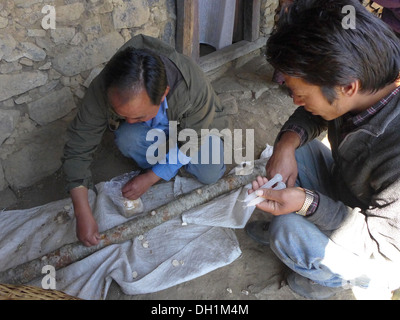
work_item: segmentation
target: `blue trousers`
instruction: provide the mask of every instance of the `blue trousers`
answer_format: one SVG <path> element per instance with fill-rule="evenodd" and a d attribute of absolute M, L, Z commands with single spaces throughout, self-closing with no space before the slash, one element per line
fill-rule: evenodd
<path fill-rule="evenodd" d="M 224 175 L 226 168 L 224 161 L 224 148 L 222 140 L 216 136 L 210 136 L 208 143 L 201 145 L 195 157 L 197 161 L 191 161 L 187 164 L 184 167 L 186 171 L 196 177 L 201 183 L 208 184 L 214 183 Z M 154 143 L 151 141 L 146 141 L 147 132 L 153 129 L 144 123 L 127 124 L 126 122 L 121 124 L 117 131 L 115 133 L 117 146 L 124 155 L 135 160 L 139 167 L 143 169 L 148 169 L 154 167 L 146 160 L 146 150 Z M 213 152 L 219 152 L 219 163 L 214 163 L 212 157 Z M 208 154 L 208 160 L 201 164 L 201 159 L 204 159 L 204 154 Z M 166 132 L 166 136 L 168 137 L 168 132 Z"/>
<path fill-rule="evenodd" d="M 342 219 L 358 219 L 357 224 L 361 226 L 357 232 L 342 230 L 335 225 L 335 227 L 324 226 L 324 231 L 306 218 L 293 213 L 274 217 L 270 226 L 270 245 L 272 250 L 284 264 L 297 273 L 322 285 L 330 287 L 344 286 L 348 284 L 365 288 L 375 286 L 381 289 L 394 285 L 395 289 L 400 284 L 398 268 L 393 263 L 372 259 L 367 251 L 360 250 L 355 253 L 354 243 L 358 241 L 363 243 L 356 248 L 366 248 L 370 246 L 372 241 L 368 235 L 367 227 L 362 225 L 365 221 L 362 214 L 359 214 L 360 218 L 351 212 Z M 335 196 L 331 174 L 331 169 L 333 162 L 331 151 L 317 139 L 296 150 L 296 157 L 299 173 L 296 184 L 307 189 L 316 190 L 327 196 Z M 332 238 L 333 233 L 341 231 L 339 239 Z M 325 211 L 329 213 L 329 208 Z"/>

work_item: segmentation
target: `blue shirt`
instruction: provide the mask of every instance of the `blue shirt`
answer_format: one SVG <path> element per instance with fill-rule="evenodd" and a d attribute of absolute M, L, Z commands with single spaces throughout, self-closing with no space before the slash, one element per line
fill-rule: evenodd
<path fill-rule="evenodd" d="M 164 180 L 168 181 L 174 177 L 175 177 L 181 167 L 189 163 L 192 158 L 188 157 L 180 151 L 177 145 L 174 147 L 170 146 L 169 152 L 166 155 L 165 164 L 159 163 L 155 164 L 152 168 L 152 170 L 156 175 Z M 164 131 L 168 139 L 169 133 L 169 122 L 167 114 L 168 105 L 166 97 L 161 104 L 157 115 L 153 118 L 145 122 L 149 127 L 154 128 L 160 129 Z M 169 155 L 173 152 L 177 153 L 176 158 L 178 163 L 169 163 Z"/>

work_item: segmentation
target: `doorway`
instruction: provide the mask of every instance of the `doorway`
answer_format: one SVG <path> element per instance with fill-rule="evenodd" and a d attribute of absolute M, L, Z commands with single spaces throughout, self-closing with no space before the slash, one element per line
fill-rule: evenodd
<path fill-rule="evenodd" d="M 205 69 L 210 69 L 265 45 L 266 39 L 259 36 L 260 16 L 260 10 L 261 0 L 177 0 L 177 18 L 176 47 L 178 51 L 193 58 L 197 62 Z M 210 41 L 210 33 L 212 38 L 217 35 L 214 40 Z M 204 29 L 204 26 L 209 27 Z"/>

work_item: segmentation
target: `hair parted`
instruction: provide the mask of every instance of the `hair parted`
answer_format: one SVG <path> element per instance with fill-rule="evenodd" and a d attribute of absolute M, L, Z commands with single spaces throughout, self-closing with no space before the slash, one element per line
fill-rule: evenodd
<path fill-rule="evenodd" d="M 389 27 L 377 17 L 372 14 L 357 1 L 347 0 L 298 0 L 281 12 L 277 27 L 267 42 L 267 59 L 275 68 L 288 75 L 301 78 L 309 83 L 320 86 L 328 101 L 332 102 L 336 97 L 335 87 L 347 85 L 359 79 L 362 92 L 374 92 L 394 82 L 399 77 L 400 65 L 400 44 L 399 40 Z M 346 14 L 341 11 L 346 4 L 354 7 L 356 24 L 354 29 L 342 27 L 342 21 Z"/>
<path fill-rule="evenodd" d="M 127 47 L 114 55 L 105 67 L 104 73 L 106 91 L 112 89 L 118 89 L 122 91 L 127 91 L 130 93 L 135 94 L 145 89 L 150 98 L 151 102 L 155 105 L 160 104 L 168 84 L 165 67 L 160 57 L 156 54 L 149 50 L 143 49 L 136 49 L 131 47 Z"/>

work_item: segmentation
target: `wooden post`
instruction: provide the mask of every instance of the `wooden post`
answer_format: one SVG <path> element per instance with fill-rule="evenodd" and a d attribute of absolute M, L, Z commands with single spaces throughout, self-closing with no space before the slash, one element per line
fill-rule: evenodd
<path fill-rule="evenodd" d="M 177 51 L 186 55 L 192 58 L 197 62 L 199 59 L 200 54 L 199 43 L 199 5 L 198 0 L 176 0 L 177 8 L 177 26 L 176 43 L 176 47 Z"/>
<path fill-rule="evenodd" d="M 260 20 L 260 16 L 261 0 L 254 0 L 250 1 L 246 0 L 243 2 L 244 12 L 244 16 L 243 35 L 244 39 L 251 42 L 257 40 L 259 37 Z"/>

